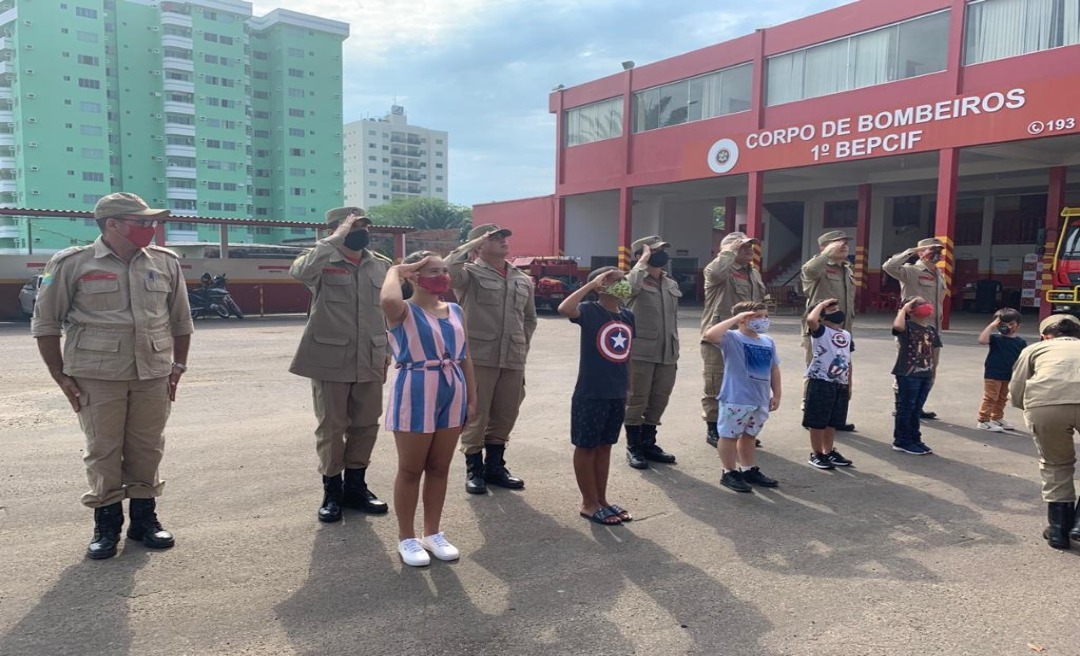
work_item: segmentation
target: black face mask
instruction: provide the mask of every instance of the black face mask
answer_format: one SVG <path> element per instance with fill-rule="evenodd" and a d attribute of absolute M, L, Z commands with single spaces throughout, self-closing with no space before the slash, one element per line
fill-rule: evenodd
<path fill-rule="evenodd" d="M 647 261 L 649 266 L 656 267 L 663 267 L 669 262 L 670 256 L 666 251 L 657 251 L 659 252 L 652 253 Z"/>
<path fill-rule="evenodd" d="M 368 246 L 370 241 L 370 236 L 368 230 L 362 230 L 358 231 L 354 231 L 347 234 L 344 240 L 345 247 L 356 252 L 362 250 Z"/>
<path fill-rule="evenodd" d="M 843 325 L 846 317 L 845 313 L 842 311 L 837 311 L 832 313 L 822 315 L 822 319 L 831 323 L 838 325 Z"/>

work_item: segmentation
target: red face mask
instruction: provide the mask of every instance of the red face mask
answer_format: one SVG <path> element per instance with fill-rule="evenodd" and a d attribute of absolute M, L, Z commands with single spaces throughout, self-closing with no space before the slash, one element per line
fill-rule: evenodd
<path fill-rule="evenodd" d="M 440 295 L 446 293 L 450 288 L 450 276 L 446 274 L 426 277 L 421 276 L 416 278 L 417 286 L 434 295 Z"/>
<path fill-rule="evenodd" d="M 153 226 L 143 227 L 128 223 L 127 225 L 128 231 L 125 238 L 138 248 L 145 248 L 153 241 L 156 229 Z"/>
<path fill-rule="evenodd" d="M 926 318 L 930 316 L 935 312 L 932 306 L 928 304 L 923 304 L 912 308 L 911 311 L 912 316 L 919 318 Z"/>

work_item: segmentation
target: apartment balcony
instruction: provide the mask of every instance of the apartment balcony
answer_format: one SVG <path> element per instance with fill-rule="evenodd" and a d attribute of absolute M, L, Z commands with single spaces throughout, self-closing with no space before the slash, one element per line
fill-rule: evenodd
<path fill-rule="evenodd" d="M 167 199 L 188 200 L 197 200 L 197 189 L 175 188 L 167 188 Z"/>
<path fill-rule="evenodd" d="M 0 76 L 10 75 L 14 75 L 17 73 L 17 69 L 13 61 L 0 61 Z"/>
<path fill-rule="evenodd" d="M 174 57 L 166 56 L 162 58 L 162 65 L 164 69 L 172 69 L 185 72 L 194 72 L 194 65 L 193 60 Z M 191 48 L 190 38 L 187 45 L 180 47 L 185 47 L 190 50 Z"/>
<path fill-rule="evenodd" d="M 10 86 L 4 86 L 0 85 L 0 100 L 14 100 L 14 93 Z"/>
<path fill-rule="evenodd" d="M 195 114 L 195 107 L 194 103 L 189 103 L 166 100 L 164 103 L 164 111 L 168 112 L 184 114 Z"/>
<path fill-rule="evenodd" d="M 13 147 L 15 144 L 15 135 L 12 133 L 0 133 L 0 147 Z"/>
<path fill-rule="evenodd" d="M 165 152 L 166 156 L 189 157 L 196 157 L 196 150 L 195 146 L 191 146 L 167 144 L 165 146 Z"/>
<path fill-rule="evenodd" d="M 13 124 L 15 121 L 14 114 L 13 110 L 9 109 L 0 109 L 0 124 Z"/>
<path fill-rule="evenodd" d="M 5 10 L 0 10 L 0 25 L 5 25 L 14 21 L 18 18 L 17 6 L 12 6 L 12 8 Z M 3 7 L 5 3 L 0 3 L 0 7 Z"/>
<path fill-rule="evenodd" d="M 168 34 L 163 34 L 161 38 L 161 43 L 163 47 L 175 47 L 189 50 L 193 50 L 193 39 L 189 36 L 183 36 Z"/>
<path fill-rule="evenodd" d="M 167 240 L 170 242 L 198 242 L 199 238 L 197 230 L 176 229 L 167 225 Z M 177 211 L 173 211 L 172 214 L 177 214 Z"/>
<path fill-rule="evenodd" d="M 195 136 L 196 130 L 195 126 L 166 123 L 164 129 L 164 133 L 167 135 L 190 136 Z"/>
<path fill-rule="evenodd" d="M 8 37 L 0 37 L 0 52 L 2 52 L 15 49 L 14 43 L 12 38 Z"/>
<path fill-rule="evenodd" d="M 195 85 L 193 81 L 177 80 L 165 79 L 163 82 L 163 89 L 167 92 L 194 93 L 195 89 Z"/>
<path fill-rule="evenodd" d="M 22 227 L 17 225 L 0 225 L 0 239 L 15 239 L 20 238 L 23 234 Z"/>
<path fill-rule="evenodd" d="M 161 18 L 162 25 L 172 25 L 190 28 L 194 25 L 190 14 L 186 14 L 169 11 L 162 11 Z"/>
<path fill-rule="evenodd" d="M 17 182 L 14 180 L 4 180 L 0 179 L 0 194 L 15 194 L 17 191 Z"/>
<path fill-rule="evenodd" d="M 166 169 L 165 172 L 167 177 L 182 178 L 195 179 L 197 174 L 195 167 L 189 167 L 166 165 Z"/>
<path fill-rule="evenodd" d="M 4 155 L 0 157 L 0 169 L 14 169 L 17 163 L 14 155 Z"/>

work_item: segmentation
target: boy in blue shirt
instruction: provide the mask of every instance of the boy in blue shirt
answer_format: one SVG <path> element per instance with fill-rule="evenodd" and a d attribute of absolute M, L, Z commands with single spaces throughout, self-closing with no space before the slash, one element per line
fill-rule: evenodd
<path fill-rule="evenodd" d="M 558 309 L 559 313 L 581 327 L 579 371 L 571 406 L 571 441 L 574 446 L 574 469 L 582 500 L 580 515 L 596 523 L 610 526 L 630 521 L 634 518 L 627 510 L 607 501 L 606 494 L 611 448 L 617 442 L 623 426 L 629 382 L 629 364 L 634 331 L 634 314 L 621 305 L 631 294 L 631 287 L 624 279 L 624 274 L 615 267 L 602 267 L 589 274 L 588 283 L 563 300 Z M 597 292 L 598 300 L 582 302 L 591 292 Z"/>
<path fill-rule="evenodd" d="M 781 385 L 778 355 L 773 340 L 765 334 L 769 328 L 768 312 L 763 302 L 745 301 L 733 305 L 734 316 L 709 328 L 702 337 L 721 349 L 726 364 L 719 396 L 719 416 L 717 427 L 720 438 L 717 446 L 723 469 L 721 484 L 738 492 L 752 492 L 751 484 L 773 488 L 779 483 L 765 475 L 755 465 L 756 438 L 771 413 L 780 407 Z"/>
<path fill-rule="evenodd" d="M 993 321 L 979 334 L 978 343 L 990 346 L 984 365 L 984 394 L 978 413 L 976 428 L 993 432 L 1002 432 L 1015 429 L 1003 418 L 1013 366 L 1018 359 L 1021 351 L 1027 346 L 1026 341 L 1018 336 L 1021 315 L 1016 309 L 1004 308 L 996 311 Z"/>

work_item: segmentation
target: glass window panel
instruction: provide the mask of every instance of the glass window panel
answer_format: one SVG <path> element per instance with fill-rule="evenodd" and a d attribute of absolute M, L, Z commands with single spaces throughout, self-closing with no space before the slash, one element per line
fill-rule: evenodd
<path fill-rule="evenodd" d="M 806 50 L 805 61 L 804 98 L 810 98 L 830 94 L 848 89 L 848 59 L 849 39 L 839 41 L 820 45 Z"/>
<path fill-rule="evenodd" d="M 729 114 L 749 110 L 751 107 L 753 68 L 751 64 L 747 64 L 722 71 L 720 76 L 721 88 L 721 114 Z M 709 114 L 713 116 L 717 114 Z"/>
<path fill-rule="evenodd" d="M 895 68 L 898 28 L 883 29 L 852 37 L 853 61 L 853 73 L 852 88 L 858 88 L 887 82 L 897 79 Z M 941 43 L 946 45 L 947 40 Z"/>
<path fill-rule="evenodd" d="M 703 104 L 703 97 L 704 81 L 708 76 L 693 78 L 688 81 L 688 121 L 697 121 L 703 118 L 702 110 Z"/>
<path fill-rule="evenodd" d="M 767 65 L 767 101 L 769 105 L 774 105 L 803 99 L 803 87 L 805 51 L 799 51 L 770 58 Z"/>
<path fill-rule="evenodd" d="M 966 26 L 965 63 L 972 64 L 1010 57 L 1078 42 L 1080 38 L 1080 0 L 986 0 L 968 6 L 966 14 Z"/>
<path fill-rule="evenodd" d="M 677 83 L 661 87 L 659 126 L 664 127 L 681 124 L 687 122 L 687 113 L 689 86 L 688 81 L 682 81 Z"/>
<path fill-rule="evenodd" d="M 899 25 L 897 67 L 894 79 L 903 79 L 943 71 L 946 67 L 949 32 L 949 13 L 939 13 Z"/>

